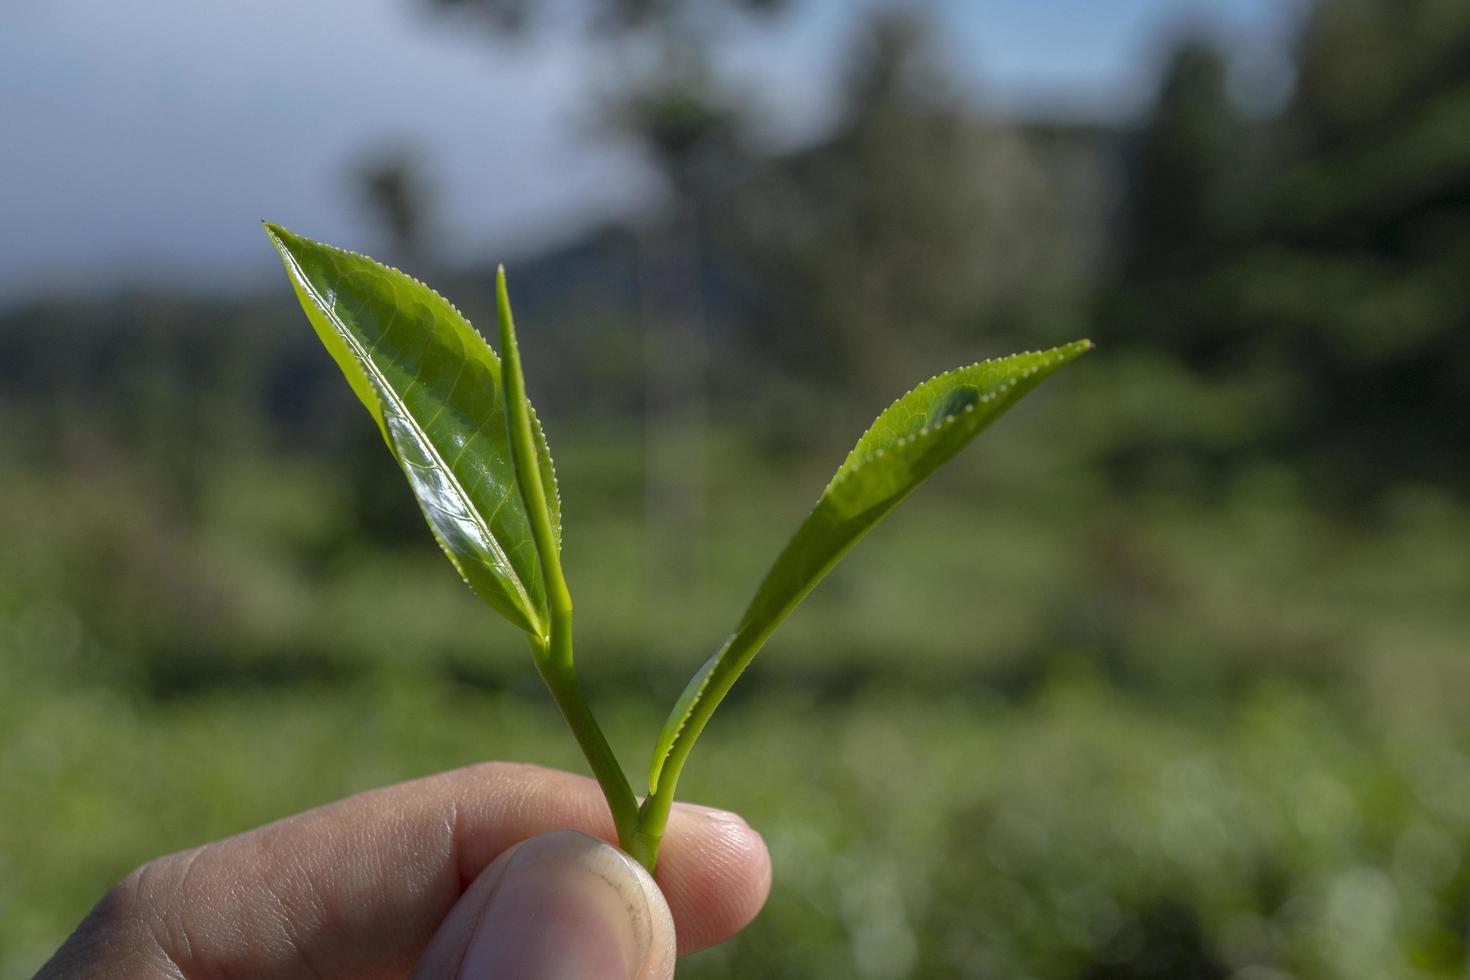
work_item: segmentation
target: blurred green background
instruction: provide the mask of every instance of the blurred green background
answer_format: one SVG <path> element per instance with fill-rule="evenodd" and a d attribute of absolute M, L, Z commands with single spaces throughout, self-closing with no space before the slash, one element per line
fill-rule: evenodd
<path fill-rule="evenodd" d="M 777 874 L 769 907 L 744 935 L 685 962 L 687 977 L 1342 978 L 1470 977 L 1470 80 L 1470 7 L 1461 0 L 1341 0 L 1296 6 L 1274 43 L 1229 37 L 1203 19 L 1147 21 L 1154 57 L 1137 104 L 1097 108 L 1077 89 L 1048 104 L 988 99 L 950 33 L 1005 23 L 1001 5 L 881 4 L 588 0 L 575 27 L 516 0 L 424 0 L 413 14 L 491 59 L 534 59 L 551 37 L 577 37 L 595 68 L 578 131 L 632 149 L 648 184 L 636 207 L 552 238 L 510 235 L 496 253 L 438 247 L 458 203 L 437 193 L 432 160 L 413 148 L 333 165 L 371 250 L 432 282 L 484 328 L 493 321 L 489 269 L 507 253 L 530 384 L 559 465 L 583 681 L 630 773 L 641 773 L 663 713 L 739 613 L 767 564 L 871 416 L 912 383 L 960 362 L 1090 335 L 1100 348 L 1022 404 L 863 543 L 777 635 L 704 736 L 681 787 L 685 798 L 739 810 L 768 837 Z M 0 315 L 0 979 L 27 977 L 110 884 L 139 862 L 366 788 L 492 757 L 583 768 L 514 631 L 481 607 L 439 555 L 395 466 L 275 273 L 231 285 L 134 273 L 101 287 L 71 267 L 32 289 L 10 283 Z M 816 39 L 827 97 L 799 137 L 761 138 L 762 115 L 794 92 L 753 90 L 732 66 L 795 32 Z M 1111 7 L 1084 6 L 1061 32 L 1108 31 Z M 29 229 L 7 223 L 11 248 L 27 251 Z M 268 217 L 322 238 L 290 212 Z"/>

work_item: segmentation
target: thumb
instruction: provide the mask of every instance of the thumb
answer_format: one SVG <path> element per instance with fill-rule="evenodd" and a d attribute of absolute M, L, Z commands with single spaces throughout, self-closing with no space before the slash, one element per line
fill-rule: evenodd
<path fill-rule="evenodd" d="M 673 977 L 676 941 L 672 916 L 662 894 L 647 871 L 621 851 L 588 835 L 563 829 L 532 838 L 503 853 L 484 870 L 454 906 L 412 973 L 419 980 L 550 980 L 554 978 L 607 978 L 611 980 L 668 980 Z"/>

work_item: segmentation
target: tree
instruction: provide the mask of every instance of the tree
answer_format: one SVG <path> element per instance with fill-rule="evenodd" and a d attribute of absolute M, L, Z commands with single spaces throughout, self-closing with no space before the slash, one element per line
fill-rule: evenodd
<path fill-rule="evenodd" d="M 667 192 L 664 213 L 637 228 L 639 309 L 645 349 L 645 508 L 652 568 L 660 571 L 666 590 L 686 589 L 697 583 L 705 488 L 703 462 L 709 341 L 704 296 L 703 205 L 722 174 L 741 158 L 742 111 L 710 66 L 709 51 L 723 16 L 771 17 L 788 9 L 786 0 L 588 0 L 580 6 L 581 25 L 603 42 L 602 56 L 616 63 L 626 80 L 605 102 L 605 113 L 614 133 L 639 147 L 661 176 Z M 525 0 L 426 0 L 432 9 L 474 16 L 497 36 L 523 38 L 534 31 L 565 26 L 548 22 L 544 8 Z"/>
<path fill-rule="evenodd" d="M 979 116 L 973 104 L 950 86 L 925 20 L 910 14 L 888 13 L 873 18 L 849 57 L 842 114 L 831 136 L 788 158 L 768 162 L 735 189 L 726 236 L 750 306 L 744 320 L 757 347 L 829 399 L 860 391 L 886 390 L 955 356 L 978 357 L 1008 326 L 1013 328 L 1040 294 L 1074 286 L 1062 246 L 1064 216 L 1050 185 L 1045 161 L 1017 128 Z"/>
<path fill-rule="evenodd" d="M 1204 383 L 1249 378 L 1262 392 L 1291 392 L 1273 421 L 1270 448 L 1329 475 L 1338 487 L 1372 489 L 1407 477 L 1467 483 L 1460 457 L 1470 438 L 1470 154 L 1470 8 L 1456 0 L 1329 0 L 1316 6 L 1299 39 L 1296 92 L 1279 118 L 1247 125 L 1228 104 L 1220 63 L 1186 47 L 1175 61 L 1132 163 L 1130 214 L 1135 235 L 1130 260 L 1105 312 L 1107 335 L 1164 349 L 1181 358 Z"/>

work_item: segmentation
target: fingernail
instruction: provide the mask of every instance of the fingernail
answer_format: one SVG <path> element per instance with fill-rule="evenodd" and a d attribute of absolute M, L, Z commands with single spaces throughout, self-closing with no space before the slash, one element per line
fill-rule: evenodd
<path fill-rule="evenodd" d="M 458 974 L 461 980 L 499 978 L 527 980 L 576 977 L 637 978 L 650 953 L 653 927 L 648 898 L 633 861 L 612 846 L 581 833 L 566 831 L 541 836 L 521 845 L 511 859 L 479 917 Z"/>

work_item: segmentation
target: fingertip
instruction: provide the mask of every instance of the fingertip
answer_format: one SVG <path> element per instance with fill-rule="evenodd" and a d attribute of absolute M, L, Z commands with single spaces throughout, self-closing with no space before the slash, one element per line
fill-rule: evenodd
<path fill-rule="evenodd" d="M 661 848 L 656 879 L 673 913 L 680 956 L 724 941 L 748 925 L 764 905 L 771 886 L 771 860 L 763 837 L 736 813 L 688 803 L 675 803 Z M 574 828 L 616 844 L 617 836 L 597 783 L 583 776 L 525 764 L 491 763 L 443 775 L 445 788 L 454 787 L 461 814 L 458 854 L 462 881 L 469 882 L 505 848 L 555 827 Z"/>
<path fill-rule="evenodd" d="M 633 859 L 601 839 L 577 831 L 557 829 L 508 849 L 480 875 L 446 918 L 414 970 L 413 977 L 513 977 L 522 980 L 592 976 L 633 980 L 668 980 L 674 976 L 676 928 L 664 896 L 650 875 Z"/>
<path fill-rule="evenodd" d="M 749 924 L 761 910 L 769 894 L 772 877 L 771 859 L 764 838 L 743 819 L 731 812 L 689 804 L 676 805 L 664 841 L 656 877 L 674 913 L 680 956 L 723 942 Z"/>

